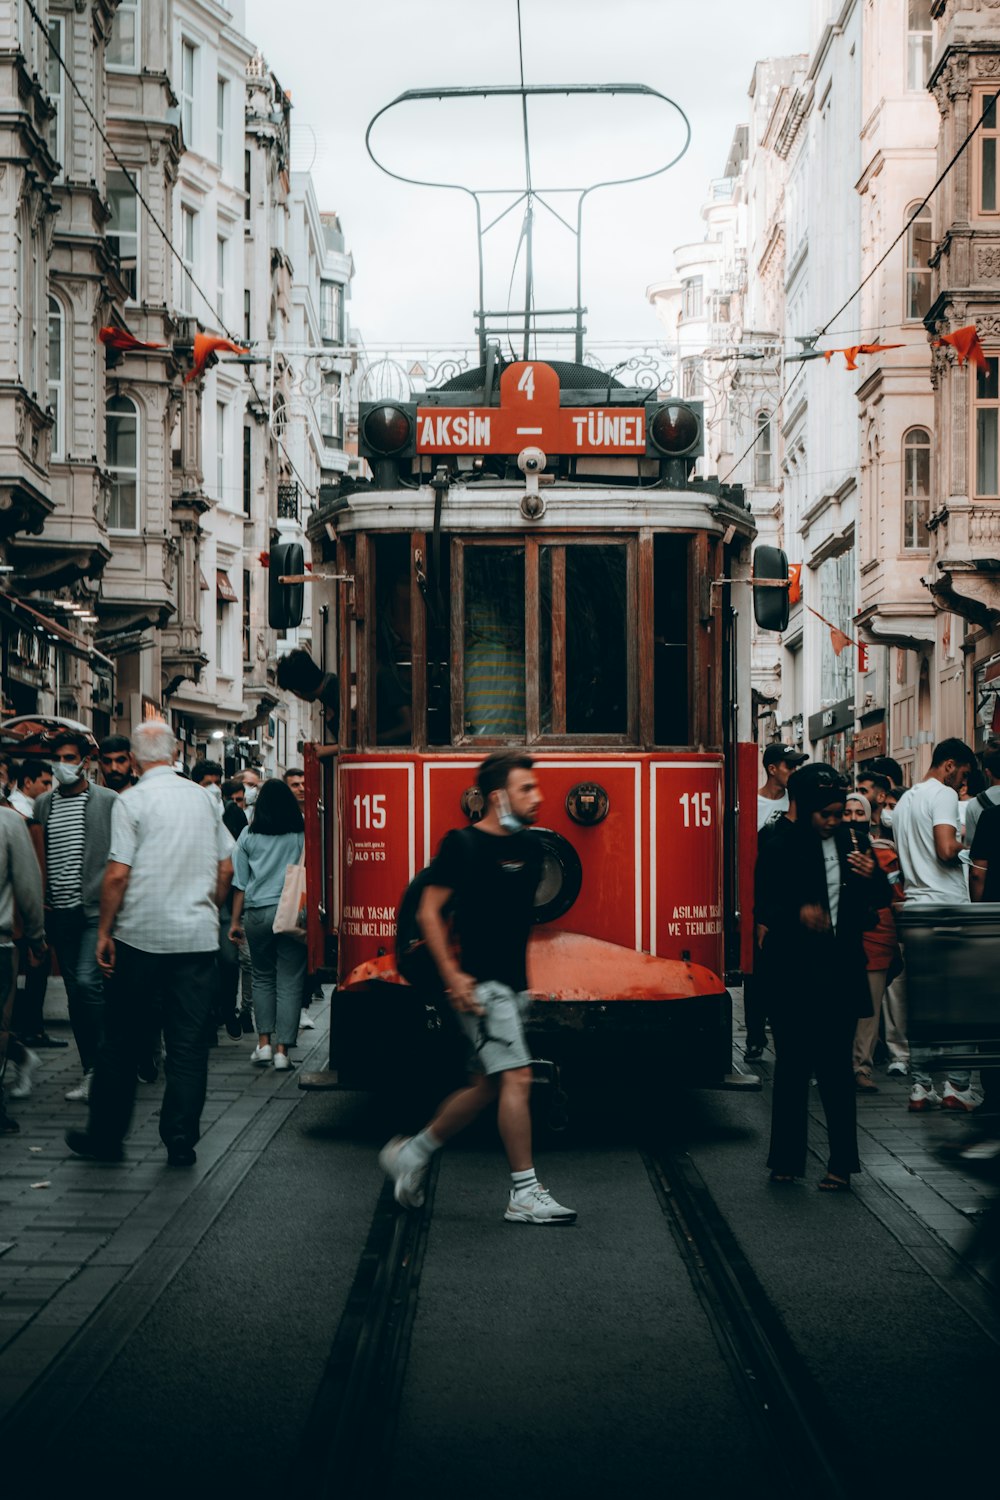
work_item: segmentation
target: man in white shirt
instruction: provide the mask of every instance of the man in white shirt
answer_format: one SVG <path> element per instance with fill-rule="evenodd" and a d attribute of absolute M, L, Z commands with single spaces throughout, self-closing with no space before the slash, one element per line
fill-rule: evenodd
<path fill-rule="evenodd" d="M 137 1066 L 157 1011 L 161 1015 L 166 1044 L 166 1083 L 158 1127 L 172 1166 L 193 1166 L 206 1090 L 218 939 L 218 910 L 232 881 L 231 838 L 203 788 L 175 774 L 176 741 L 168 724 L 147 721 L 132 736 L 133 752 L 140 771 L 140 782 L 116 798 L 112 816 L 111 849 L 102 887 L 96 958 L 109 983 L 103 1040 L 91 1089 L 88 1129 L 66 1132 L 66 1142 L 76 1154 L 100 1160 L 120 1160 L 134 1102 Z"/>
<path fill-rule="evenodd" d="M 985 808 L 990 805 L 1000 805 L 1000 749 L 995 748 L 986 752 L 982 758 L 982 768 L 988 783 L 986 790 L 966 803 L 964 823 L 966 848 L 972 849 L 977 824 Z"/>
<path fill-rule="evenodd" d="M 912 787 L 898 803 L 894 813 L 893 829 L 908 907 L 943 904 L 966 905 L 970 899 L 959 855 L 963 847 L 960 836 L 959 794 L 976 759 L 974 751 L 960 739 L 948 738 L 935 747 L 930 771 L 924 780 Z M 955 1069 L 947 1076 L 942 1097 L 937 1094 L 925 1065 L 927 1049 L 911 1048 L 911 1072 L 914 1080 L 908 1107 L 912 1112 L 923 1112 L 937 1104 L 949 1110 L 970 1112 L 981 1102 L 970 1088 L 970 1071 Z"/>
<path fill-rule="evenodd" d="M 763 754 L 764 784 L 758 789 L 757 832 L 770 822 L 789 809 L 788 782 L 794 770 L 808 760 L 808 755 L 792 746 L 779 743 L 767 745 Z"/>

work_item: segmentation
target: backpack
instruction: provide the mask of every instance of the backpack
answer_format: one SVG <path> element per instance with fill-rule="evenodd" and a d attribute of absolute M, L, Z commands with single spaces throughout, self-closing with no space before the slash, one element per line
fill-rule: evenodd
<path fill-rule="evenodd" d="M 997 805 L 992 798 L 988 796 L 988 791 L 982 791 L 975 799 L 978 804 L 985 810 L 993 806 Z"/>
<path fill-rule="evenodd" d="M 424 890 L 428 887 L 430 867 L 425 867 L 411 881 L 404 892 L 397 909 L 395 949 L 397 972 L 415 989 L 443 996 L 443 984 L 436 964 L 427 946 L 417 920 L 417 914 Z M 449 902 L 441 913 L 448 920 L 453 915 L 453 903 Z M 472 828 L 461 830 L 461 834 L 472 834 Z"/>

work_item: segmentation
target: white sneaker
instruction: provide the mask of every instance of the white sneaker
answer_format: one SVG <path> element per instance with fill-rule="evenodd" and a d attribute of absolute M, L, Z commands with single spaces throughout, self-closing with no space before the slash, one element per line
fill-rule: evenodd
<path fill-rule="evenodd" d="M 81 1101 L 85 1102 L 89 1100 L 93 1069 L 85 1073 L 80 1083 L 65 1093 L 66 1101 Z"/>
<path fill-rule="evenodd" d="M 25 1048 L 25 1060 L 18 1065 L 15 1080 L 11 1087 L 7 1091 L 10 1098 L 17 1099 L 27 1098 L 32 1092 L 34 1071 L 40 1066 L 40 1057 L 29 1049 Z"/>
<path fill-rule="evenodd" d="M 506 1221 L 540 1224 L 574 1224 L 577 1218 L 577 1213 L 558 1204 L 540 1183 L 523 1190 L 511 1189 L 504 1217 Z"/>
<path fill-rule="evenodd" d="M 994 1161 L 1000 1154 L 1000 1140 L 988 1138 L 984 1138 L 970 1144 L 958 1153 L 961 1159 L 969 1161 Z"/>
<path fill-rule="evenodd" d="M 299 1027 L 300 1030 L 315 1029 L 315 1024 L 308 1011 L 303 1011 L 300 1018 Z"/>
<path fill-rule="evenodd" d="M 941 1097 L 932 1086 L 926 1087 L 918 1083 L 914 1083 L 911 1089 L 908 1104 L 909 1112 L 924 1112 L 941 1104 Z"/>
<path fill-rule="evenodd" d="M 908 1070 L 907 1064 L 901 1060 L 897 1059 L 890 1062 L 887 1068 L 887 1076 L 896 1077 L 906 1077 Z"/>
<path fill-rule="evenodd" d="M 293 1066 L 287 1053 L 275 1052 L 273 1059 L 273 1066 L 276 1071 L 288 1070 Z"/>
<path fill-rule="evenodd" d="M 251 1060 L 252 1064 L 260 1066 L 265 1066 L 273 1061 L 273 1054 L 272 1047 L 268 1044 L 256 1046 L 251 1055 Z"/>
<path fill-rule="evenodd" d="M 399 1162 L 400 1150 L 409 1143 L 409 1138 L 395 1137 L 389 1141 L 379 1154 L 379 1163 L 386 1175 L 394 1180 L 394 1198 L 402 1207 L 409 1209 L 420 1209 L 425 1203 L 425 1184 L 429 1163 L 407 1168 Z"/>
<path fill-rule="evenodd" d="M 977 1109 L 983 1102 L 982 1096 L 977 1093 L 970 1087 L 964 1090 L 956 1090 L 950 1082 L 946 1080 L 941 1101 L 941 1107 L 946 1110 L 958 1112 L 971 1112 Z"/>

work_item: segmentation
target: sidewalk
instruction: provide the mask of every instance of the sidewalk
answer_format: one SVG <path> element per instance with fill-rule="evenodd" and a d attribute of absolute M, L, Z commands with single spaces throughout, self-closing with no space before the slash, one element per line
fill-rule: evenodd
<path fill-rule="evenodd" d="M 209 1083 L 195 1168 L 170 1170 L 157 1128 L 164 1081 L 137 1085 L 136 1105 L 124 1163 L 110 1165 L 79 1160 L 64 1146 L 63 1131 L 86 1123 L 87 1105 L 65 1101 L 64 1094 L 82 1075 L 66 1018 L 63 986 L 52 980 L 46 1000 L 46 1024 L 50 1034 L 70 1040 L 69 1048 L 42 1052 L 33 1092 L 26 1100 L 9 1100 L 8 1109 L 21 1126 L 19 1135 L 0 1138 L 0 1421 L 113 1290 L 128 1277 L 165 1228 L 172 1229 L 157 1248 L 159 1275 L 169 1274 L 169 1254 L 183 1251 L 175 1220 L 192 1203 L 202 1224 L 220 1210 L 273 1135 L 305 1096 L 297 1088 L 299 1071 L 326 1065 L 329 996 L 310 1007 L 316 1030 L 301 1032 L 294 1068 L 283 1074 L 249 1065 L 254 1036 L 231 1040 L 223 1030 L 209 1060 Z"/>

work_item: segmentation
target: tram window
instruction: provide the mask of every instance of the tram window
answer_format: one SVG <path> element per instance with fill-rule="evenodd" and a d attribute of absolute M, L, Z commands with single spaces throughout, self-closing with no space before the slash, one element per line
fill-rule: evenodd
<path fill-rule="evenodd" d="M 542 546 L 539 561 L 539 588 L 540 606 L 539 719 L 541 734 L 626 734 L 628 727 L 627 602 L 628 579 L 626 546 L 622 545 Z"/>
<path fill-rule="evenodd" d="M 450 745 L 452 735 L 450 710 L 451 700 L 451 650 L 450 623 L 451 603 L 450 545 L 448 537 L 442 536 L 439 549 L 440 577 L 435 575 L 433 539 L 427 534 L 427 588 L 426 592 L 427 646 L 427 740 L 430 745 Z"/>
<path fill-rule="evenodd" d="M 687 745 L 690 740 L 688 538 L 674 534 L 661 534 L 654 537 L 654 684 L 654 735 L 656 744 L 675 746 Z"/>
<path fill-rule="evenodd" d="M 410 607 L 411 568 L 410 541 L 407 536 L 379 536 L 374 541 L 375 573 L 375 742 L 380 745 L 410 745 L 412 741 L 412 641 Z"/>
<path fill-rule="evenodd" d="M 525 731 L 524 553 L 518 548 L 468 546 L 464 552 L 464 729 L 467 736 L 497 738 L 524 738 Z"/>

